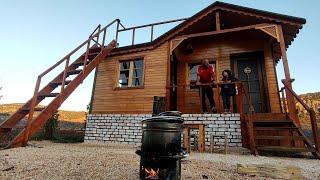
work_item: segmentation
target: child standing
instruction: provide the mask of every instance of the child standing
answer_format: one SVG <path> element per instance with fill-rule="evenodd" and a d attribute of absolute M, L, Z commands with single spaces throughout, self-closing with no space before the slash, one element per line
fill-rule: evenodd
<path fill-rule="evenodd" d="M 236 95 L 236 91 L 235 84 L 222 84 L 220 85 L 221 89 L 221 93 L 220 93 L 222 97 L 224 110 L 226 114 L 227 113 L 230 112 L 230 97 Z M 235 82 L 239 80 L 233 76 L 231 70 L 224 70 L 222 73 L 223 78 L 222 79 L 221 83 L 226 83 Z"/>

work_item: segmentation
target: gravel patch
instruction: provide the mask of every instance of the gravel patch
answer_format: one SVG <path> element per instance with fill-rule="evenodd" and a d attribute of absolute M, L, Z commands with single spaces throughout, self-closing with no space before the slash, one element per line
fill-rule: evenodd
<path fill-rule="evenodd" d="M 139 179 L 139 156 L 135 154 L 136 146 L 108 144 L 93 144 L 89 143 L 75 144 L 61 144 L 44 141 L 42 142 L 30 142 L 36 145 L 20 148 L 4 150 L 0 151 L 0 179 L 71 179 L 98 179 L 135 180 Z M 262 177 L 237 174 L 236 169 L 237 163 L 246 164 L 271 164 L 294 165 L 301 168 L 304 179 L 320 179 L 320 161 L 309 159 L 286 158 L 266 157 L 236 154 L 237 150 L 227 155 L 211 153 L 200 153 L 192 152 L 189 157 L 182 161 L 182 180 L 195 179 L 248 179 L 252 180 L 259 179 L 274 179 Z"/>

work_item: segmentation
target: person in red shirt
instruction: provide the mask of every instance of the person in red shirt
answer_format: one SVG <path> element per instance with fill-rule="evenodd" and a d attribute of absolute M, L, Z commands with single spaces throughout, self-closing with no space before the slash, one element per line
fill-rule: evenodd
<path fill-rule="evenodd" d="M 201 61 L 202 65 L 198 67 L 197 75 L 197 79 L 196 84 L 197 85 L 202 87 L 202 97 L 199 98 L 202 98 L 202 108 L 204 113 L 208 113 L 206 105 L 206 101 L 205 96 L 206 94 L 209 101 L 211 109 L 212 112 L 216 114 L 217 110 L 215 106 L 215 102 L 213 98 L 213 94 L 212 85 L 214 82 L 215 77 L 215 73 L 213 68 L 209 63 L 208 59 L 204 59 Z"/>

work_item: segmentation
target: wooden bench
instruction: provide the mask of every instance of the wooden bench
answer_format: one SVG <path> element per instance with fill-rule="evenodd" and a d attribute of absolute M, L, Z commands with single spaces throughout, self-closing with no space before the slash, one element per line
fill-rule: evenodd
<path fill-rule="evenodd" d="M 187 153 L 190 153 L 191 151 L 190 145 L 191 147 L 190 138 L 190 130 L 193 129 L 199 129 L 199 136 L 198 149 L 200 153 L 205 152 L 205 124 L 199 123 L 185 123 L 187 124 L 183 124 L 184 130 L 184 147 L 188 148 L 187 149 Z"/>

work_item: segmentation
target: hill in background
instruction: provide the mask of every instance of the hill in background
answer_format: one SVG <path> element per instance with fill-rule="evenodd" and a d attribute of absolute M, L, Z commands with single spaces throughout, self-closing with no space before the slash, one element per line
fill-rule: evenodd
<path fill-rule="evenodd" d="M 84 123 L 86 118 L 86 112 L 82 111 L 71 111 L 59 110 L 59 120 L 64 121 L 79 123 Z M 19 103 L 16 103 L 12 104 L 0 104 L 0 113 L 7 114 L 11 114 L 17 111 L 23 104 Z M 40 105 L 39 107 L 41 107 Z"/>

